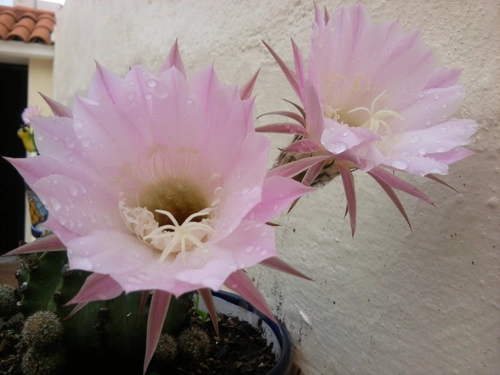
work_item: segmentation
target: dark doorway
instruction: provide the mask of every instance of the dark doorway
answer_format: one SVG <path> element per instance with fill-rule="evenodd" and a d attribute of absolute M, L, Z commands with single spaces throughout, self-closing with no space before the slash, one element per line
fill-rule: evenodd
<path fill-rule="evenodd" d="M 22 65 L 0 64 L 0 155 L 18 158 L 27 156 L 21 140 L 17 136 L 17 131 L 22 123 L 21 114 L 27 104 L 27 90 L 28 68 Z M 17 247 L 20 240 L 24 240 L 25 214 L 25 186 L 22 178 L 14 168 L 4 159 L 0 157 L 0 255 Z"/>

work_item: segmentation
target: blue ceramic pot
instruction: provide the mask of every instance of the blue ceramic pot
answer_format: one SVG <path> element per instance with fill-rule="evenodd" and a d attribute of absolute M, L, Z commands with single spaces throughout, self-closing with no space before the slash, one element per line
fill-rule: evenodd
<path fill-rule="evenodd" d="M 284 325 L 278 324 L 272 321 L 245 300 L 239 296 L 228 292 L 218 291 L 220 292 L 212 292 L 216 306 L 217 312 L 232 316 L 237 317 L 241 320 L 245 321 L 255 327 L 263 329 L 263 335 L 268 343 L 273 343 L 273 351 L 276 356 L 276 366 L 267 375 L 287 375 L 290 371 L 292 363 L 292 345 L 290 337 Z M 259 321 L 263 322 L 259 325 Z"/>

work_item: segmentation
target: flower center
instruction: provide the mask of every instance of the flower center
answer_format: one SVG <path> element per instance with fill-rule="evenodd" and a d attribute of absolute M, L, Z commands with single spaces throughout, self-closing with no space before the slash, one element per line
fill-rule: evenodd
<path fill-rule="evenodd" d="M 163 261 L 170 253 L 179 253 L 183 254 L 187 251 L 198 248 L 205 252 L 209 250 L 205 243 L 210 235 L 216 234 L 211 225 L 212 221 L 210 214 L 213 209 L 207 203 L 207 199 L 201 190 L 196 186 L 183 180 L 173 179 L 163 179 L 140 190 L 136 208 L 127 206 L 124 199 L 120 201 L 120 209 L 123 218 L 129 229 L 136 234 L 138 238 L 150 246 L 161 252 L 159 261 Z"/>
<path fill-rule="evenodd" d="M 400 114 L 394 111 L 386 109 L 375 110 L 376 104 L 385 93 L 384 91 L 376 97 L 369 108 L 365 107 L 357 107 L 346 112 L 344 108 L 334 108 L 328 105 L 325 106 L 325 115 L 330 118 L 338 122 L 354 127 L 363 127 L 369 129 L 375 133 L 384 136 L 392 136 L 392 130 L 388 123 L 391 118 L 401 119 L 403 117 Z"/>

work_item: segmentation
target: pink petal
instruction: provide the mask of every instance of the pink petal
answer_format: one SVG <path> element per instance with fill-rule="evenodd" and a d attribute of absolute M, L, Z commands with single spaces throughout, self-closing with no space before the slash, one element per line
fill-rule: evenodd
<path fill-rule="evenodd" d="M 305 194 L 314 190 L 303 185 L 291 179 L 279 176 L 272 176 L 265 179 L 262 192 L 261 202 L 256 205 L 248 214 L 247 217 L 257 221 L 264 222 L 270 221 L 281 213 L 285 207 L 289 205 L 295 199 Z"/>
<path fill-rule="evenodd" d="M 341 164 L 337 163 L 337 167 L 339 170 L 342 180 L 346 197 L 348 210 L 349 212 L 352 235 L 353 237 L 355 232 L 356 226 L 356 197 L 354 183 L 354 178 L 350 170 L 346 167 Z"/>
<path fill-rule="evenodd" d="M 148 318 L 147 329 L 146 349 L 143 372 L 145 374 L 154 353 L 160 337 L 166 315 L 167 315 L 168 309 L 170 303 L 171 295 L 170 293 L 156 290 L 153 295 Z"/>
<path fill-rule="evenodd" d="M 377 177 L 391 187 L 405 192 L 429 203 L 435 205 L 430 198 L 429 198 L 422 192 L 414 186 L 399 178 L 393 175 L 385 170 L 381 168 L 375 168 L 370 171 L 370 175 Z"/>
<path fill-rule="evenodd" d="M 16 249 L 9 252 L 2 256 L 10 256 L 14 255 L 32 253 L 50 251 L 62 251 L 67 249 L 64 245 L 56 235 L 48 235 L 48 236 L 37 239 L 36 240 L 21 246 Z"/>
<path fill-rule="evenodd" d="M 255 132 L 268 133 L 294 134 L 302 135 L 306 135 L 307 134 L 305 129 L 302 125 L 298 125 L 293 123 L 273 123 L 275 124 L 270 124 L 262 126 L 255 128 Z"/>
<path fill-rule="evenodd" d="M 307 127 L 307 132 L 310 138 L 319 143 L 321 140 L 322 135 L 325 128 L 323 114 L 317 94 L 315 89 L 310 82 L 306 82 L 305 90 L 304 107 L 306 113 Z"/>
<path fill-rule="evenodd" d="M 246 274 L 243 270 L 238 270 L 230 275 L 226 280 L 224 284 L 225 285 L 240 295 L 249 302 L 256 308 L 264 314 L 270 319 L 274 322 L 277 323 L 276 319 L 272 313 L 265 299 L 257 288 L 253 284 L 250 278 Z"/>
<path fill-rule="evenodd" d="M 306 124 L 303 117 L 293 112 L 285 111 L 273 111 L 271 112 L 267 112 L 259 116 L 258 118 L 269 115 L 278 115 L 288 117 L 296 121 L 305 127 Z"/>
<path fill-rule="evenodd" d="M 459 80 L 462 69 L 449 69 L 445 67 L 439 67 L 435 69 L 435 70 L 432 76 L 429 80 L 424 88 L 426 90 L 433 88 L 444 88 L 452 86 L 458 85 Z"/>
<path fill-rule="evenodd" d="M 291 41 L 294 55 L 294 59 L 296 74 L 298 82 L 299 87 L 301 91 L 305 88 L 306 84 L 306 76 L 304 68 L 303 59 L 302 53 L 296 44 L 292 39 Z M 302 93 L 300 97 L 301 99 L 302 97 Z"/>
<path fill-rule="evenodd" d="M 260 69 L 252 76 L 252 78 L 239 89 L 239 93 L 240 97 L 242 100 L 246 100 L 250 98 L 252 94 Z"/>
<path fill-rule="evenodd" d="M 266 42 L 262 41 L 262 42 L 266 47 L 272 55 L 282 70 L 290 84 L 293 89 L 300 99 L 301 95 L 299 85 L 296 77 L 294 72 L 290 70 L 284 62 L 277 54 Z"/>
<path fill-rule="evenodd" d="M 160 76 L 164 72 L 174 67 L 186 78 L 187 77 L 182 59 L 179 51 L 178 44 L 178 39 L 176 39 L 170 50 L 166 60 L 162 65 L 160 69 Z"/>
<path fill-rule="evenodd" d="M 340 154 L 356 146 L 382 140 L 381 136 L 368 129 L 356 127 L 350 127 L 327 118 L 323 119 L 325 124 L 324 131 L 321 136 L 321 143 L 328 151 L 335 155 Z"/>
<path fill-rule="evenodd" d="M 372 174 L 373 173 L 368 172 L 383 189 L 398 209 L 402 215 L 405 219 L 411 230 L 411 225 L 409 219 L 403 206 L 401 202 L 391 187 L 376 175 Z"/>
<path fill-rule="evenodd" d="M 123 79 L 114 74 L 106 69 L 97 62 L 96 63 L 96 72 L 92 83 L 89 89 L 87 99 L 99 102 L 101 101 L 115 103 L 116 105 L 116 98 L 119 92 Z"/>
<path fill-rule="evenodd" d="M 121 287 L 113 278 L 108 275 L 93 273 L 87 277 L 87 278 L 79 291 L 66 305 L 71 305 L 71 304 L 88 302 L 92 301 L 107 300 L 115 298 L 124 292 Z"/>
<path fill-rule="evenodd" d="M 319 150 L 320 148 L 316 142 L 311 139 L 307 138 L 308 139 L 304 139 L 297 141 L 293 142 L 290 146 L 286 147 L 283 151 L 289 153 L 289 152 L 302 154 L 313 153 Z"/>
<path fill-rule="evenodd" d="M 311 280 L 312 282 L 312 279 L 307 276 L 289 265 L 278 257 L 272 257 L 262 261 L 260 264 L 269 268 L 290 274 L 307 280 Z"/>
<path fill-rule="evenodd" d="M 332 155 L 323 155 L 319 156 L 309 157 L 285 164 L 279 166 L 270 170 L 267 174 L 268 177 L 275 176 L 281 176 L 291 178 L 306 170 L 316 164 L 332 157 Z"/>
<path fill-rule="evenodd" d="M 49 106 L 55 116 L 73 118 L 72 112 L 69 108 L 62 104 L 57 102 L 41 93 L 40 94 Z"/>
<path fill-rule="evenodd" d="M 211 320 L 213 324 L 217 337 L 219 337 L 219 333 L 218 320 L 215 304 L 213 299 L 211 290 L 207 288 L 203 288 L 198 290 L 199 295 L 202 297 L 203 301 L 205 304 L 210 315 Z"/>

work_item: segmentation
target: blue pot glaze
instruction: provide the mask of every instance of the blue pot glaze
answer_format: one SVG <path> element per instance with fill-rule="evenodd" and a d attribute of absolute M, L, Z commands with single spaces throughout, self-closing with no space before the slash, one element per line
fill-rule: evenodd
<path fill-rule="evenodd" d="M 245 300 L 238 295 L 222 291 L 212 292 L 217 304 L 217 297 L 231 304 L 239 307 L 247 311 L 257 318 L 256 320 L 261 319 L 270 329 L 274 337 L 280 348 L 281 352 L 278 356 L 276 365 L 267 375 L 286 375 L 290 372 L 292 361 L 292 343 L 288 332 L 283 324 L 277 324 L 271 320 Z M 237 315 L 229 314 L 227 315 L 239 316 Z"/>

